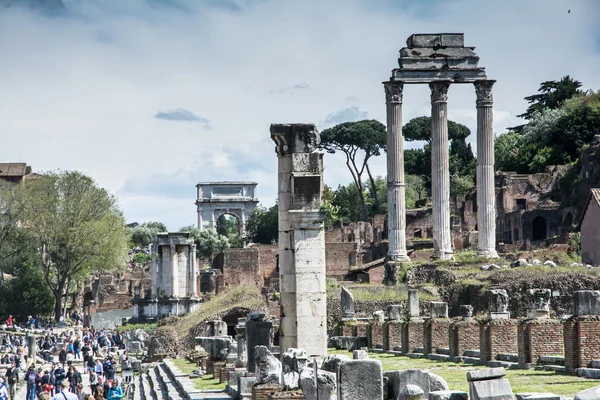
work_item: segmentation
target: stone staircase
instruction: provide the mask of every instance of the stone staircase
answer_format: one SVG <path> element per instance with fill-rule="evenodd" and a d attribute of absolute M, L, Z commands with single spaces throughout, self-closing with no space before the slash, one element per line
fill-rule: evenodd
<path fill-rule="evenodd" d="M 134 393 L 133 400 L 219 400 L 232 399 L 232 397 L 222 391 L 201 391 L 195 388 L 193 381 L 189 378 L 187 374 L 182 373 L 170 360 L 166 360 L 158 364 L 150 365 L 147 372 L 143 372 L 134 379 L 136 389 Z"/>
<path fill-rule="evenodd" d="M 578 368 L 577 371 L 577 376 L 582 377 L 584 377 L 594 379 L 600 379 L 600 360 L 592 360 L 590 364 L 590 367 L 586 368 Z"/>

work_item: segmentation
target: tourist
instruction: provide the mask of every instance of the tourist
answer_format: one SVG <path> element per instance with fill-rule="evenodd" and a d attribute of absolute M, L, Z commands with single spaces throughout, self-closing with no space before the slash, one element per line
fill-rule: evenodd
<path fill-rule="evenodd" d="M 48 387 L 48 391 L 49 393 L 52 389 L 51 375 L 49 370 L 46 370 L 41 378 L 42 391 L 44 391 L 44 387 Z"/>
<path fill-rule="evenodd" d="M 68 391 L 69 384 L 67 380 L 63 380 L 60 387 L 60 391 L 53 396 L 53 400 L 79 400 L 76 394 L 72 393 L 73 392 Z"/>
<path fill-rule="evenodd" d="M 72 351 L 68 351 L 67 354 L 67 359 L 66 357 L 67 365 L 70 367 L 72 364 L 74 360 L 74 355 Z"/>
<path fill-rule="evenodd" d="M 5 375 L 5 379 L 8 384 L 8 391 L 10 400 L 15 400 L 15 389 L 19 382 L 19 377 L 18 370 L 14 361 L 13 360 L 10 367 L 6 371 Z"/>
<path fill-rule="evenodd" d="M 104 369 L 101 361 L 99 360 L 101 359 L 97 359 L 96 362 L 94 371 L 96 374 L 96 375 L 100 376 L 104 374 Z"/>
<path fill-rule="evenodd" d="M 9 315 L 6 321 L 6 325 L 9 327 L 13 327 L 13 319 L 12 315 Z"/>
<path fill-rule="evenodd" d="M 114 379 L 112 382 L 112 386 L 109 388 L 108 393 L 108 397 L 107 395 L 108 400 L 121 400 L 123 397 L 123 393 L 122 389 L 119 385 L 118 379 Z"/>
<path fill-rule="evenodd" d="M 75 393 L 77 396 L 79 400 L 84 400 L 85 394 L 84 396 L 83 390 L 84 388 L 83 383 L 78 383 L 80 384 L 77 384 Z"/>
<path fill-rule="evenodd" d="M 43 392 L 38 396 L 38 400 L 50 400 L 51 398 L 50 393 L 44 392 Z"/>
<path fill-rule="evenodd" d="M 69 380 L 70 384 L 70 388 L 71 392 L 76 393 L 76 389 L 78 384 L 82 383 L 82 378 L 81 373 L 74 367 L 70 367 L 72 368 L 71 379 Z"/>
<path fill-rule="evenodd" d="M 58 358 L 59 358 L 59 362 L 64 366 L 66 363 L 67 357 L 67 353 L 65 348 L 63 347 L 59 353 Z"/>
<path fill-rule="evenodd" d="M 112 363 L 109 362 L 104 370 L 105 372 L 106 379 L 109 385 L 111 385 L 113 380 L 114 380 L 115 374 L 115 368 L 114 368 Z"/>
<path fill-rule="evenodd" d="M 36 386 L 38 377 L 35 368 L 35 364 L 32 364 L 27 371 L 25 375 L 25 380 L 27 384 L 27 391 L 26 400 L 35 400 L 36 396 Z"/>
<path fill-rule="evenodd" d="M 66 377 L 66 373 L 64 368 L 61 363 L 60 365 L 59 363 L 58 368 L 56 368 L 54 372 L 56 389 L 59 390 L 61 385 L 63 381 Z"/>
<path fill-rule="evenodd" d="M 37 371 L 36 390 L 36 397 L 42 390 L 42 385 L 43 371 L 41 367 L 39 367 Z"/>
<path fill-rule="evenodd" d="M 104 397 L 104 390 L 103 386 L 97 386 L 94 391 L 94 400 L 105 400 Z"/>
<path fill-rule="evenodd" d="M 5 384 L 3 379 L 1 377 L 0 379 L 0 400 L 7 400 L 8 398 L 8 392 Z"/>

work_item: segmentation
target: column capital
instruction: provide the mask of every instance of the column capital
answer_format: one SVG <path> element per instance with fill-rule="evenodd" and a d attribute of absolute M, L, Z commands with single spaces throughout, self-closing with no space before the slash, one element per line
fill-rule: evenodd
<path fill-rule="evenodd" d="M 429 84 L 431 91 L 431 103 L 438 102 L 447 102 L 448 96 L 448 91 L 451 81 L 436 81 L 434 82 L 430 82 Z"/>
<path fill-rule="evenodd" d="M 403 103 L 403 95 L 404 81 L 395 81 L 393 82 L 384 82 L 384 86 L 386 98 L 386 103 Z"/>
<path fill-rule="evenodd" d="M 483 80 L 474 82 L 475 89 L 476 93 L 476 106 L 490 106 L 493 104 L 493 100 L 492 87 L 496 80 Z"/>

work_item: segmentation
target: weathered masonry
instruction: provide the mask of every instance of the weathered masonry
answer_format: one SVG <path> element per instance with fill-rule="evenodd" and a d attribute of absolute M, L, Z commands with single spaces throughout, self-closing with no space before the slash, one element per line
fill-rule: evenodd
<path fill-rule="evenodd" d="M 408 261 L 405 232 L 406 218 L 402 124 L 403 89 L 405 84 L 428 84 L 431 90 L 432 178 L 434 258 L 449 259 L 453 253 L 451 235 L 450 212 L 450 195 L 447 100 L 449 86 L 454 83 L 466 83 L 475 85 L 477 113 L 477 201 L 479 208 L 477 215 L 479 254 L 490 257 L 497 257 L 495 242 L 494 141 L 492 108 L 493 104 L 492 87 L 495 81 L 487 79 L 484 68 L 478 65 L 479 59 L 472 47 L 464 47 L 464 34 L 414 34 L 407 39 L 407 47 L 400 49 L 399 68 L 392 69 L 392 75 L 389 81 L 384 82 L 387 110 L 387 152 L 389 261 Z"/>

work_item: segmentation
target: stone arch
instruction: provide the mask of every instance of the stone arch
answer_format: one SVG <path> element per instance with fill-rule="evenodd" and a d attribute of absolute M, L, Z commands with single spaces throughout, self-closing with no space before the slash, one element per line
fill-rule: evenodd
<path fill-rule="evenodd" d="M 228 209 L 226 210 L 214 209 L 214 229 L 218 231 L 218 223 L 219 219 L 223 216 L 230 216 L 234 217 L 237 221 L 238 229 L 238 238 L 243 238 L 244 232 L 244 227 L 242 222 L 243 218 L 241 210 L 232 210 Z"/>
<path fill-rule="evenodd" d="M 565 217 L 563 222 L 562 225 L 565 231 L 567 231 L 567 232 L 571 230 L 573 223 L 573 216 L 571 212 L 569 212 Z"/>
<path fill-rule="evenodd" d="M 547 236 L 547 222 L 545 218 L 541 216 L 536 216 L 532 221 L 531 228 L 532 226 L 532 241 L 546 240 Z"/>

